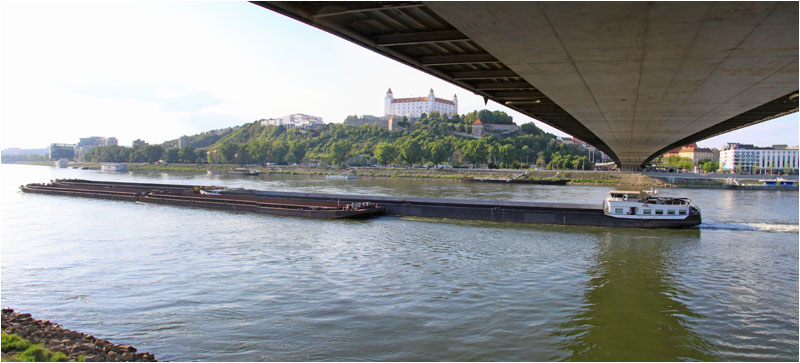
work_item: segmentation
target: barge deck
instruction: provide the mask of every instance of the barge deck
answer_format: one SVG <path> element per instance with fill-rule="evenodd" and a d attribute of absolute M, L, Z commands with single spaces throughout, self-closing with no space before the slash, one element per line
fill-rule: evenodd
<path fill-rule="evenodd" d="M 384 213 L 386 208 L 368 202 L 360 201 L 347 202 L 305 201 L 263 197 L 224 196 L 220 194 L 199 193 L 209 187 L 171 185 L 101 182 L 95 182 L 80 180 L 57 180 L 47 184 L 31 184 L 20 186 L 20 190 L 27 193 L 32 193 L 117 200 L 158 204 L 249 212 L 285 216 L 325 219 L 356 218 L 367 217 Z"/>
<path fill-rule="evenodd" d="M 139 196 L 140 201 L 177 205 L 203 204 L 205 208 L 215 208 L 219 202 L 228 204 L 220 209 L 248 210 L 261 203 L 274 203 L 288 205 L 313 205 L 321 203 L 331 206 L 346 204 L 358 205 L 363 202 L 372 205 L 379 205 L 388 215 L 489 221 L 613 227 L 655 228 L 683 228 L 698 225 L 701 221 L 700 214 L 692 215 L 685 219 L 675 220 L 631 219 L 609 217 L 600 205 L 561 203 L 548 203 L 411 197 L 354 195 L 342 194 L 286 192 L 239 189 L 231 189 L 209 186 L 137 183 L 79 180 L 56 180 L 54 186 L 68 186 L 78 189 L 147 193 L 145 197 Z M 198 198 L 200 190 L 213 191 L 219 195 L 202 195 L 203 203 L 197 203 L 194 198 Z M 183 199 L 164 195 L 180 195 L 193 197 Z"/>

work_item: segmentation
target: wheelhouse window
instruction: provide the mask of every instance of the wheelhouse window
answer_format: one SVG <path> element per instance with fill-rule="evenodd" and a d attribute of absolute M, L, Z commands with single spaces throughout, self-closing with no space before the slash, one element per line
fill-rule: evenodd
<path fill-rule="evenodd" d="M 682 210 L 679 210 L 679 215 L 686 215 L 687 213 L 688 212 L 684 209 L 680 209 Z"/>
<path fill-rule="evenodd" d="M 667 214 L 670 215 L 675 215 L 675 210 L 669 209 L 671 210 L 667 210 Z"/>
<path fill-rule="evenodd" d="M 664 211 L 660 209 L 656 209 L 655 212 L 656 215 L 663 215 L 664 213 Z"/>
<path fill-rule="evenodd" d="M 622 214 L 623 212 L 623 208 L 615 208 L 615 214 Z"/>
<path fill-rule="evenodd" d="M 650 215 L 652 214 L 652 210 L 650 209 L 644 209 L 643 212 L 644 215 Z"/>

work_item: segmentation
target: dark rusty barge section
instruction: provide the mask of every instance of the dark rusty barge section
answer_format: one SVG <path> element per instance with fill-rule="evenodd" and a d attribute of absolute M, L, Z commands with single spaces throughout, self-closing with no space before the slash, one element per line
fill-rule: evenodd
<path fill-rule="evenodd" d="M 683 220 L 622 219 L 606 216 L 600 206 L 600 202 L 596 205 L 561 203 L 547 203 L 481 200 L 359 195 L 250 190 L 244 189 L 228 189 L 210 186 L 134 183 L 80 180 L 57 180 L 53 184 L 57 186 L 68 186 L 82 190 L 99 190 L 111 192 L 127 193 L 131 192 L 140 193 L 139 201 L 176 205 L 199 206 L 193 198 L 200 196 L 199 191 L 216 191 L 220 194 L 216 196 L 203 195 L 202 207 L 215 208 L 222 202 L 227 206 L 218 208 L 248 211 L 253 208 L 270 208 L 266 204 L 273 203 L 285 205 L 304 206 L 318 205 L 339 206 L 345 204 L 369 203 L 384 208 L 387 215 L 508 222 L 615 227 L 656 228 L 684 228 L 700 224 L 701 219 L 699 215 L 690 216 Z M 142 199 L 141 193 L 147 193 L 146 197 Z M 112 200 L 116 194 L 110 194 Z M 122 199 L 125 194 L 119 194 Z"/>
<path fill-rule="evenodd" d="M 589 226 L 647 228 L 684 228 L 699 225 L 701 221 L 700 215 L 694 215 L 682 220 L 625 219 L 606 216 L 601 207 L 593 205 L 566 203 L 548 203 L 482 200 L 409 197 L 353 195 L 337 194 L 266 191 L 239 189 L 223 190 L 222 195 L 255 195 L 276 198 L 303 200 L 332 201 L 349 202 L 355 200 L 367 201 L 378 204 L 386 208 L 386 213 L 390 215 L 487 221 Z"/>
<path fill-rule="evenodd" d="M 202 187 L 181 185 L 96 182 L 81 180 L 57 180 L 47 184 L 31 184 L 20 186 L 22 192 L 79 197 L 83 197 L 193 207 L 258 213 L 285 216 L 326 219 L 354 218 L 367 217 L 384 213 L 386 208 L 364 201 L 338 202 L 289 200 L 277 198 L 261 197 L 223 196 L 216 192 L 204 192 L 213 187 Z"/>

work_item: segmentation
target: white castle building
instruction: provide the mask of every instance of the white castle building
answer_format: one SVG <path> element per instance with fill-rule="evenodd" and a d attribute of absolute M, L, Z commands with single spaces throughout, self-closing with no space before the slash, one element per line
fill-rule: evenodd
<path fill-rule="evenodd" d="M 427 97 L 399 98 L 394 98 L 391 88 L 386 92 L 385 101 L 385 116 L 406 116 L 415 118 L 419 118 L 422 113 L 430 113 L 437 110 L 440 114 L 454 115 L 458 113 L 458 104 L 457 97 L 455 94 L 452 100 L 447 100 L 435 97 L 433 89 L 431 89 Z"/>

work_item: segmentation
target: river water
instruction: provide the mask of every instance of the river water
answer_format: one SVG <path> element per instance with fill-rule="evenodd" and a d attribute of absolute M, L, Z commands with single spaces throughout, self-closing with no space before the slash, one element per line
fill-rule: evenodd
<path fill-rule="evenodd" d="M 573 360 L 726 360 L 798 360 L 798 192 L 672 189 L 661 194 L 689 197 L 702 209 L 704 223 L 698 228 L 685 230 L 644 230 L 388 217 L 354 221 L 326 221 L 21 193 L 17 185 L 63 178 L 218 185 L 273 190 L 587 203 L 601 203 L 610 188 L 515 185 L 395 180 L 329 180 L 307 177 L 237 177 L 152 173 L 108 173 L 36 166 L 2 165 L 2 305 L 61 323 L 66 327 L 154 353 L 159 360 L 260 361 L 334 360 L 339 361 L 493 360 L 514 361 Z"/>

